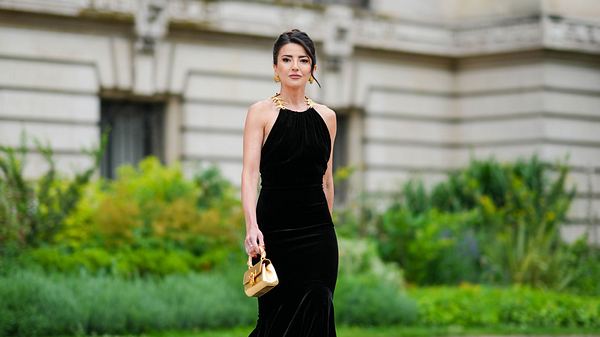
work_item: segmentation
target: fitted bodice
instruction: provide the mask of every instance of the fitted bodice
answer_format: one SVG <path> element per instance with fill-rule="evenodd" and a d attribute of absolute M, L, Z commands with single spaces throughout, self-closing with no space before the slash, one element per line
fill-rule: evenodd
<path fill-rule="evenodd" d="M 326 171 L 332 145 L 329 130 L 324 120 L 319 113 L 311 106 L 307 110 L 299 112 L 284 108 L 280 108 L 276 119 L 261 150 L 260 169 L 262 187 L 277 188 L 322 184 L 322 178 Z"/>

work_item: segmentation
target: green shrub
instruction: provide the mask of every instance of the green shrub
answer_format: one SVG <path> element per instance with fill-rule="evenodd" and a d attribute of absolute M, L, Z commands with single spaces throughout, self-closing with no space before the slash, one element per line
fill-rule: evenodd
<path fill-rule="evenodd" d="M 129 248 L 111 252 L 101 248 L 83 248 L 74 250 L 67 247 L 49 246 L 30 250 L 22 254 L 17 261 L 23 266 L 33 267 L 38 266 L 47 272 L 58 272 L 70 274 L 77 273 L 84 271 L 93 274 L 100 274 L 113 275 L 128 278 L 133 278 L 141 276 L 163 276 L 171 274 L 185 274 L 194 271 L 203 271 L 226 268 L 235 264 L 235 259 L 242 254 L 241 250 L 233 250 L 228 248 L 216 249 L 201 256 L 195 256 L 190 251 L 139 248 L 135 249 Z"/>
<path fill-rule="evenodd" d="M 15 218 L 13 222 L 0 224 L 0 248 L 6 258 L 24 255 L 21 261 L 30 265 L 34 262 L 51 271 L 70 272 L 84 269 L 90 272 L 100 272 L 126 276 L 177 273 L 184 273 L 194 270 L 209 270 L 227 262 L 240 251 L 243 234 L 240 225 L 243 221 L 243 211 L 235 188 L 222 177 L 216 166 L 201 171 L 192 179 L 185 178 L 178 163 L 168 167 L 164 166 L 154 157 L 148 157 L 135 166 L 123 166 L 119 168 L 117 180 L 100 179 L 91 183 L 79 178 L 74 182 L 59 180 L 53 168 L 38 184 L 47 188 L 38 193 L 46 200 L 51 200 L 53 210 L 63 209 L 62 217 L 52 216 L 52 229 L 44 232 L 42 240 L 28 246 L 19 243 L 28 241 L 26 231 L 31 225 L 18 226 L 14 223 L 22 220 L 22 216 Z M 7 216 L 18 215 L 17 206 L 27 210 L 49 212 L 45 202 L 35 201 L 37 190 L 31 188 L 27 197 L 11 207 L 7 202 L 12 194 L 0 194 L 0 218 L 5 220 Z M 29 182 L 22 181 L 21 162 L 11 149 L 7 149 L 7 160 L 0 156 L 0 166 L 9 178 L 0 180 L 0 191 L 5 193 L 9 182 L 14 181 L 28 188 Z M 69 197 L 62 196 L 62 185 L 69 186 Z M 27 203 L 41 204 L 40 208 L 28 207 Z M 51 151 L 47 150 L 47 159 L 51 163 Z M 38 213 L 31 215 L 31 219 L 39 219 Z M 15 187 L 10 187 L 15 191 L 20 191 Z"/>
<path fill-rule="evenodd" d="M 582 297 L 569 294 L 543 290 L 522 286 L 513 286 L 509 288 L 496 288 L 476 285 L 464 284 L 459 288 L 442 287 L 411 289 L 409 295 L 417 300 L 419 313 L 418 324 L 438 326 L 449 325 L 475 326 L 508 325 L 523 327 L 565 327 L 600 328 L 600 297 Z"/>
<path fill-rule="evenodd" d="M 243 221 L 243 211 L 233 186 L 221 176 L 217 167 L 211 167 L 200 172 L 192 179 L 186 179 L 178 163 L 168 167 L 161 165 L 157 158 L 149 157 L 139 163 L 138 167 L 124 166 L 119 168 L 117 179 L 112 181 L 100 180 L 88 186 L 76 209 L 65 221 L 65 226 L 55 237 L 56 245 L 69 247 L 71 251 L 84 250 L 90 247 L 101 247 L 115 256 L 116 264 L 112 269 L 119 274 L 164 274 L 169 272 L 180 273 L 189 270 L 207 270 L 227 260 L 231 255 L 223 251 L 238 252 L 243 234 L 240 225 Z M 176 251 L 172 255 L 164 251 Z"/>
<path fill-rule="evenodd" d="M 36 149 L 46 161 L 48 168 L 38 180 L 27 180 L 24 174 L 27 155 L 29 151 L 27 140 L 23 133 L 20 147 L 14 147 L 0 146 L 0 255 L 8 255 L 7 247 L 14 253 L 18 253 L 19 249 L 39 246 L 52 240 L 55 234 L 61 230 L 65 219 L 73 210 L 80 199 L 83 187 L 88 183 L 99 165 L 103 147 L 94 150 L 88 151 L 93 160 L 94 165 L 81 172 L 76 172 L 73 178 L 65 178 L 56 169 L 52 149 L 36 140 L 35 145 Z"/>
<path fill-rule="evenodd" d="M 392 286 L 386 282 L 371 275 L 358 274 L 351 276 L 342 274 L 338 280 L 334 300 L 335 306 L 336 322 L 350 325 L 371 326 L 375 326 L 397 324 L 409 324 L 416 322 L 417 312 L 417 307 L 415 301 L 411 299 L 399 289 Z"/>
<path fill-rule="evenodd" d="M 156 330 L 207 328 L 219 328 L 255 324 L 257 316 L 257 303 L 255 299 L 244 296 L 241 278 L 245 265 L 241 260 L 238 266 L 216 272 L 169 275 L 159 278 L 136 277 L 128 280 L 110 275 L 92 275 L 82 270 L 78 273 L 66 274 L 27 270 L 15 270 L 0 276 L 0 335 L 29 336 L 45 336 L 59 334 L 112 334 L 141 333 Z M 412 322 L 416 316 L 416 304 L 398 289 L 372 275 L 355 275 L 341 274 L 334 298 L 336 305 L 336 316 L 339 321 L 360 325 L 375 325 Z"/>
<path fill-rule="evenodd" d="M 134 334 L 162 330 L 203 329 L 253 325 L 257 320 L 257 303 L 255 298 L 247 298 L 242 291 L 241 275 L 244 268 L 241 260 L 238 266 L 216 272 L 169 275 L 159 278 L 134 278 L 129 280 L 107 275 L 94 275 L 84 272 L 69 275 L 29 270 L 13 270 L 0 276 L 0 336 L 38 336 L 92 334 Z M 502 326 L 529 327 L 569 327 L 591 329 L 600 329 L 600 298 L 578 296 L 524 287 L 496 288 L 465 284 L 455 287 L 410 288 L 406 293 L 371 274 L 340 273 L 334 297 L 336 321 L 341 324 L 362 325 L 411 324 L 425 326 L 446 326 L 485 327 Z"/>
<path fill-rule="evenodd" d="M 353 277 L 359 275 L 364 275 L 378 279 L 387 286 L 396 289 L 402 293 L 405 287 L 404 283 L 403 272 L 396 263 L 390 262 L 384 262 L 379 255 L 377 249 L 377 244 L 373 241 L 368 239 L 350 238 L 338 236 L 339 256 L 339 275 L 344 276 Z"/>
<path fill-rule="evenodd" d="M 340 257 L 338 281 L 334 298 L 336 317 L 339 322 L 356 325 L 380 325 L 412 322 L 416 317 L 416 307 L 415 302 L 405 296 L 403 274 L 395 263 L 383 262 L 378 254 L 376 242 L 365 239 L 353 239 L 339 236 L 338 240 Z"/>
<path fill-rule="evenodd" d="M 565 289 L 576 294 L 585 295 L 600 296 L 600 247 L 589 244 L 588 235 L 585 234 L 570 245 L 566 253 L 568 255 L 564 258 L 568 261 L 568 268 L 563 271 L 571 276 L 570 281 L 565 287 Z"/>
<path fill-rule="evenodd" d="M 110 268 L 113 259 L 107 251 L 97 248 L 89 248 L 83 249 L 74 254 L 70 254 L 68 250 L 57 247 L 41 247 L 43 248 L 32 249 L 21 256 L 20 260 L 30 265 L 33 263 L 40 266 L 47 271 L 70 272 L 74 271 L 78 272 L 82 269 L 94 272 L 104 269 Z"/>
<path fill-rule="evenodd" d="M 51 274 L 22 270 L 0 277 L 0 335 L 23 336 L 46 336 L 60 334 L 73 335 L 79 333 L 113 334 L 138 333 L 155 330 L 227 327 L 250 324 L 256 320 L 256 302 L 244 296 L 238 274 L 219 273 L 176 275 L 170 275 L 161 279 L 141 278 L 130 280 L 107 276 L 94 276 L 84 273 L 73 275 Z"/>
<path fill-rule="evenodd" d="M 450 173 L 447 180 L 436 184 L 430 193 L 426 191 L 421 181 L 408 181 L 403 187 L 403 198 L 396 200 L 382 215 L 378 223 L 378 236 L 381 242 L 381 253 L 385 259 L 396 261 L 407 271 L 407 279 L 422 284 L 454 284 L 462 281 L 504 284 L 516 283 L 564 289 L 575 281 L 574 275 L 579 272 L 565 273 L 572 265 L 573 257 L 568 246 L 561 241 L 559 228 L 564 221 L 575 190 L 567 190 L 565 182 L 568 171 L 567 166 L 562 164 L 554 165 L 541 161 L 534 155 L 528 160 L 519 159 L 514 163 L 498 163 L 493 158 L 485 161 L 473 160 L 467 168 Z"/>
<path fill-rule="evenodd" d="M 488 266 L 485 277 L 491 281 L 510 282 L 535 286 L 552 286 L 559 289 L 570 282 L 571 275 L 563 273 L 568 264 L 560 235 L 560 226 L 564 221 L 575 191 L 566 191 L 565 182 L 567 171 L 566 166 L 560 167 L 558 176 L 554 180 L 550 180 L 546 164 L 541 163 L 534 157 L 530 163 L 518 162 L 511 168 L 511 174 L 507 174 L 508 190 L 500 202 L 494 202 L 492 195 L 483 194 L 479 199 L 479 208 L 483 215 L 485 227 L 483 236 L 495 244 L 483 246 L 485 262 Z"/>
<path fill-rule="evenodd" d="M 498 297 L 495 289 L 476 286 L 471 286 L 467 283 L 458 288 L 448 287 L 439 287 L 417 288 L 409 290 L 410 296 L 416 299 L 418 304 L 418 319 L 420 324 L 438 326 L 445 325 L 480 326 L 487 325 L 492 326 L 501 323 L 498 310 Z"/>
<path fill-rule="evenodd" d="M 77 331 L 80 323 L 86 321 L 79 308 L 80 304 L 72 292 L 62 284 L 55 282 L 48 278 L 18 271 L 7 277 L 0 277 L 0 318 L 0 335 L 5 336 L 13 335 L 20 336 L 37 336 L 52 335 L 66 332 L 73 333 Z"/>
<path fill-rule="evenodd" d="M 91 222 L 99 229 L 104 243 L 110 243 L 117 247 L 124 245 L 173 248 L 183 248 L 199 254 L 216 247 L 237 245 L 241 239 L 239 225 L 243 219 L 243 214 L 239 200 L 232 197 L 234 193 L 231 186 L 220 177 L 219 172 L 212 168 L 200 173 L 193 181 L 185 179 L 178 164 L 164 168 L 155 157 L 149 157 L 140 163 L 137 169 L 126 165 L 119 170 L 118 179 L 109 183 L 104 183 L 100 195 L 93 197 L 99 200 L 107 200 L 106 204 L 100 204 L 92 213 Z M 126 242 L 112 240 L 122 238 L 129 238 Z M 129 220 L 122 220 L 129 213 Z M 199 236 L 204 241 L 198 241 Z M 126 228 L 128 232 L 122 233 Z"/>
<path fill-rule="evenodd" d="M 397 261 L 403 268 L 408 281 L 420 284 L 457 284 L 464 281 L 478 281 L 480 248 L 476 235 L 473 229 L 481 219 L 477 211 L 465 211 L 457 213 L 447 213 L 441 212 L 436 209 L 430 209 L 418 214 L 414 214 L 407 209 L 392 207 L 382 214 L 379 226 L 379 249 L 382 255 L 386 260 Z"/>

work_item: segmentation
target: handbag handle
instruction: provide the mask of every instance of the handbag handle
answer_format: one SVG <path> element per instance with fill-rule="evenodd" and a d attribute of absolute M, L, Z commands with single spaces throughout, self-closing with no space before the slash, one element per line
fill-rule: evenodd
<path fill-rule="evenodd" d="M 266 257 L 266 252 L 263 246 L 259 246 L 261 255 L 261 261 L 265 259 Z M 248 261 L 247 263 L 249 268 L 251 268 L 253 266 L 252 263 L 252 256 L 250 255 L 248 255 Z"/>

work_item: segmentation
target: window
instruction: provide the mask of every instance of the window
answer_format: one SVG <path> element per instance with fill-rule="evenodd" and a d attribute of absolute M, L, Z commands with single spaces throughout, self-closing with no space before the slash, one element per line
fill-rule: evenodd
<path fill-rule="evenodd" d="M 341 112 L 336 114 L 337 120 L 337 127 L 333 155 L 334 158 L 332 167 L 334 176 L 338 168 L 348 165 L 348 135 L 349 115 L 345 113 Z M 335 184 L 334 204 L 344 204 L 347 198 L 349 180 L 344 180 Z"/>
<path fill-rule="evenodd" d="M 118 167 L 124 164 L 136 164 L 146 156 L 154 155 L 164 162 L 163 127 L 165 103 L 139 102 L 120 100 L 103 100 L 101 104 L 101 119 L 100 124 L 102 133 L 108 132 L 108 142 L 101 165 L 101 174 L 108 178 L 114 178 Z"/>

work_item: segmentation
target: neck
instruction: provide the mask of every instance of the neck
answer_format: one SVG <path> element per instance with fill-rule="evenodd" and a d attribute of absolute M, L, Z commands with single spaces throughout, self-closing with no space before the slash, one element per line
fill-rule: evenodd
<path fill-rule="evenodd" d="M 305 106 L 305 87 L 299 87 L 297 88 L 283 87 L 280 90 L 280 96 L 281 98 L 289 108 L 301 108 Z"/>

